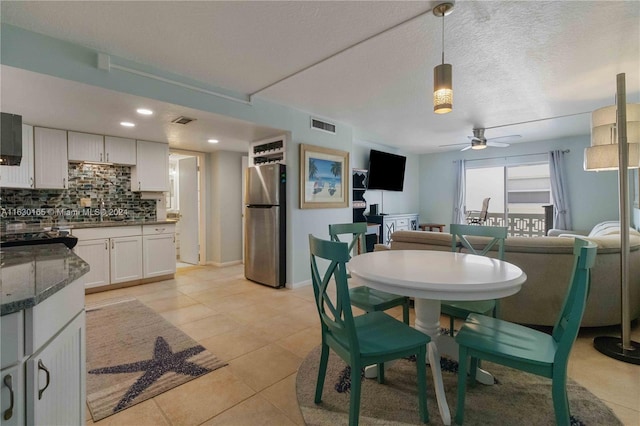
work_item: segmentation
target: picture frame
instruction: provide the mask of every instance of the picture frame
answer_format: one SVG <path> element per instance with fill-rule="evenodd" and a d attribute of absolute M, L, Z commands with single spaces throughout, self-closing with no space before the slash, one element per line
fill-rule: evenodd
<path fill-rule="evenodd" d="M 330 208 L 344 208 L 349 206 L 349 152 L 305 144 L 300 144 L 300 209 Z"/>

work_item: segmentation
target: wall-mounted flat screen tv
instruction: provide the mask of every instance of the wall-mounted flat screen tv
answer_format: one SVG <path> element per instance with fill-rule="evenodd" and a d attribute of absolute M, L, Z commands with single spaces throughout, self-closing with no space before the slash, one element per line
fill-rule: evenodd
<path fill-rule="evenodd" d="M 395 191 L 403 191 L 404 177 L 405 173 L 406 157 L 399 155 L 384 152 L 372 149 L 370 152 L 367 185 L 368 189 Z"/>

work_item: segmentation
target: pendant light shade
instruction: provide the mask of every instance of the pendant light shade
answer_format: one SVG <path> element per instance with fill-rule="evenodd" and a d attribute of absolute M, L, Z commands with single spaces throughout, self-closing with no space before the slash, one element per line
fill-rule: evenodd
<path fill-rule="evenodd" d="M 434 68 L 434 91 L 433 95 L 434 107 L 434 112 L 440 114 L 448 113 L 452 110 L 453 102 L 452 73 L 452 68 L 451 64 L 446 64 L 442 63 Z"/>
<path fill-rule="evenodd" d="M 618 170 L 619 166 L 618 139 L 616 121 L 617 106 L 613 105 L 595 110 L 592 114 L 591 146 L 585 149 L 584 160 L 584 169 L 590 171 Z M 628 155 L 627 156 L 628 168 L 640 168 L 640 104 L 626 104 L 626 131 Z"/>
<path fill-rule="evenodd" d="M 442 17 L 442 63 L 434 68 L 434 85 L 433 92 L 434 112 L 438 114 L 443 114 L 452 111 L 453 103 L 452 67 L 452 65 L 444 63 L 444 16 L 450 14 L 453 8 L 453 3 L 446 2 L 436 5 L 433 9 L 433 14 L 438 17 Z"/>

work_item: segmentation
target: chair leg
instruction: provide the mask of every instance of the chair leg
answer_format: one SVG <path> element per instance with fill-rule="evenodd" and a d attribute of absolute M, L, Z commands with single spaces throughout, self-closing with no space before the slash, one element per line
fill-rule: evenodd
<path fill-rule="evenodd" d="M 479 359 L 475 357 L 471 357 L 470 369 L 471 383 L 474 384 L 476 383 L 477 371 L 480 361 Z"/>
<path fill-rule="evenodd" d="M 403 305 L 403 322 L 408 325 L 409 325 L 409 298 L 407 297 L 406 296 Z"/>
<path fill-rule="evenodd" d="M 427 397 L 426 374 L 426 345 L 420 349 L 417 355 L 417 373 L 419 408 L 419 412 L 421 420 L 425 423 L 429 423 L 429 415 L 427 405 Z"/>
<path fill-rule="evenodd" d="M 463 424 L 464 416 L 464 409 L 466 392 L 467 374 L 467 362 L 468 364 L 467 348 L 463 346 L 459 346 L 458 387 L 456 414 L 455 420 L 456 424 L 461 425 Z"/>
<path fill-rule="evenodd" d="M 570 414 L 567 394 L 566 389 L 566 373 L 560 377 L 560 374 L 554 374 L 552 381 L 552 396 L 556 421 L 556 424 L 560 426 L 569 426 L 570 422 Z"/>
<path fill-rule="evenodd" d="M 357 363 L 352 363 L 351 368 L 351 382 L 350 401 L 349 424 L 351 426 L 357 426 L 359 421 L 359 413 L 360 403 L 361 387 L 360 372 L 361 366 Z"/>
<path fill-rule="evenodd" d="M 328 345 L 324 344 L 322 345 L 320 363 L 318 373 L 316 389 L 314 401 L 316 403 L 320 403 L 322 400 L 322 395 L 324 383 L 328 361 L 329 349 Z"/>
<path fill-rule="evenodd" d="M 450 320 L 450 328 L 449 333 L 451 337 L 454 337 L 454 325 L 455 320 L 454 316 L 451 315 L 449 318 Z"/>
<path fill-rule="evenodd" d="M 377 376 L 377 380 L 379 384 L 384 384 L 385 380 L 384 375 L 384 363 L 379 363 L 378 365 L 377 363 L 378 372 Z"/>

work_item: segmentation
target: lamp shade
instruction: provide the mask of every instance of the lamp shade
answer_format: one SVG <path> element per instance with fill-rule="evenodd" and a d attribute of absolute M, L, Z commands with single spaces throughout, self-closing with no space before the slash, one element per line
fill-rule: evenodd
<path fill-rule="evenodd" d="M 585 149 L 584 158 L 584 169 L 590 171 L 613 170 L 617 170 L 619 166 L 618 144 L 616 122 L 616 105 L 598 109 L 592 113 L 591 147 Z M 628 158 L 628 168 L 640 168 L 640 104 L 626 104 L 627 118 L 626 126 L 627 130 Z"/>
<path fill-rule="evenodd" d="M 434 68 L 434 113 L 443 114 L 452 111 L 453 99 L 452 76 L 452 65 L 443 63 Z"/>

